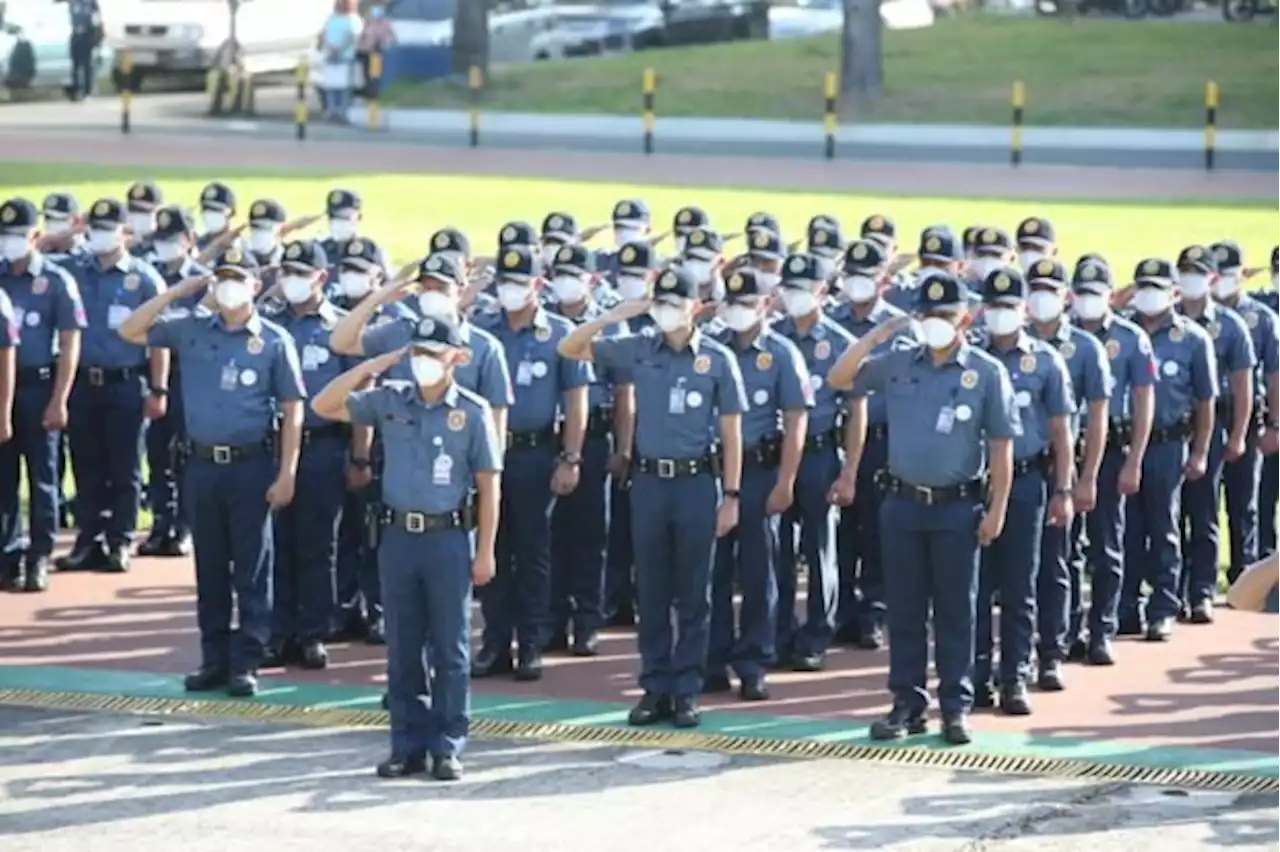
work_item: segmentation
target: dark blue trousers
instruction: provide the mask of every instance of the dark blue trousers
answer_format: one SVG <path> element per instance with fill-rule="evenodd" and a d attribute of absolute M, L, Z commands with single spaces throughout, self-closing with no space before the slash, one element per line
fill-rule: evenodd
<path fill-rule="evenodd" d="M 972 709 L 976 603 L 979 583 L 979 548 L 976 535 L 982 509 L 978 502 L 960 501 L 926 506 L 892 494 L 886 496 L 881 507 L 882 560 L 893 567 L 884 573 L 890 664 L 888 683 L 895 706 L 914 712 L 924 712 L 930 703 L 927 689 L 930 615 L 932 609 L 934 661 L 939 681 L 938 696 L 942 714 L 949 717 Z"/>
<path fill-rule="evenodd" d="M 184 406 L 179 375 L 175 370 L 171 377 L 166 416 L 148 423 L 146 431 L 146 447 L 149 476 L 147 487 L 147 497 L 153 516 L 153 531 L 159 535 L 181 537 L 189 532 L 190 526 L 185 507 L 182 503 L 182 466 L 185 462 L 185 457 L 181 450 L 186 439 Z"/>
<path fill-rule="evenodd" d="M 1182 544 L 1182 560 L 1180 565 L 1178 593 L 1181 601 L 1193 606 L 1204 600 L 1212 601 L 1215 596 L 1220 562 L 1219 549 L 1220 541 L 1219 502 L 1222 491 L 1223 475 L 1223 453 L 1226 435 L 1225 427 L 1215 426 L 1209 449 L 1206 474 L 1197 480 L 1184 482 L 1181 491 L 1182 510 L 1179 527 Z"/>
<path fill-rule="evenodd" d="M 998 592 L 1000 603 L 999 678 L 1002 690 L 1012 688 L 1015 683 L 1025 683 L 1030 673 L 1033 638 L 1036 626 L 1036 591 L 1039 572 L 1047 493 L 1046 479 L 1040 471 L 1033 470 L 1014 478 L 1002 535 L 981 552 L 979 590 L 976 608 L 975 632 L 976 640 L 973 680 L 978 683 L 990 683 L 993 674 L 994 636 L 993 598 Z"/>
<path fill-rule="evenodd" d="M 75 474 L 77 497 L 76 517 L 78 529 L 77 549 L 101 539 L 111 548 L 128 546 L 136 528 L 141 489 L 141 470 L 140 459 L 144 423 L 143 410 L 144 390 L 140 380 L 116 382 L 93 386 L 82 377 L 76 382 L 70 397 L 68 430 L 70 438 L 71 461 Z"/>
<path fill-rule="evenodd" d="M 1259 532 L 1260 528 L 1259 509 L 1263 462 L 1259 446 L 1259 435 L 1252 431 L 1247 440 L 1245 453 L 1237 461 L 1224 463 L 1223 474 L 1229 533 L 1230 564 L 1227 578 L 1232 582 L 1250 565 L 1260 559 Z M 1274 504 L 1272 504 L 1272 523 L 1274 524 Z"/>
<path fill-rule="evenodd" d="M 372 537 L 368 519 L 369 507 L 379 502 L 381 493 L 380 480 L 376 479 L 360 491 L 345 491 L 339 525 L 335 574 L 335 626 L 340 628 L 348 619 L 357 615 L 370 621 L 382 617 L 383 609 L 376 542 Z"/>
<path fill-rule="evenodd" d="M 1042 664 L 1052 660 L 1061 661 L 1065 659 L 1072 643 L 1081 638 L 1082 606 L 1082 589 L 1077 585 L 1080 575 L 1074 574 L 1071 564 L 1083 533 L 1083 516 L 1075 515 L 1067 528 L 1044 525 L 1042 532 L 1039 569 L 1036 584 L 1036 618 L 1037 656 Z"/>
<path fill-rule="evenodd" d="M 576 635 L 593 632 L 601 626 L 608 516 L 610 515 L 607 463 L 611 445 L 607 437 L 590 438 L 584 443 L 578 487 L 570 494 L 556 499 L 552 516 L 551 539 L 551 623 L 555 631 L 563 631 L 571 620 Z"/>
<path fill-rule="evenodd" d="M 611 620 L 620 613 L 635 613 L 634 558 L 632 547 L 630 485 L 610 480 L 610 506 L 602 615 L 605 621 Z"/>
<path fill-rule="evenodd" d="M 261 663 L 271 631 L 272 597 L 273 529 L 266 494 L 277 474 L 274 456 L 267 452 L 223 465 L 196 457 L 189 458 L 184 471 L 185 499 L 192 513 L 197 593 L 197 616 L 204 665 L 234 672 L 253 672 Z M 238 617 L 238 629 L 232 633 L 233 594 Z"/>
<path fill-rule="evenodd" d="M 794 503 L 784 516 L 784 524 L 789 522 L 799 527 L 799 551 L 807 565 L 808 579 L 805 623 L 797 626 L 795 622 L 796 578 L 796 549 L 782 547 L 777 564 L 779 653 L 786 649 L 797 655 L 825 654 L 834 635 L 837 604 L 839 572 L 836 562 L 836 544 L 837 510 L 826 500 L 830 487 L 839 475 L 841 464 L 835 446 L 803 453 L 794 490 Z"/>
<path fill-rule="evenodd" d="M 1277 510 L 1280 505 L 1280 454 L 1274 453 L 1263 457 L 1259 491 L 1259 557 L 1276 552 L 1277 538 L 1276 532 L 1277 520 Z"/>
<path fill-rule="evenodd" d="M 555 501 L 549 487 L 556 460 L 556 451 L 550 446 L 508 448 L 503 473 L 502 503 L 497 541 L 495 576 L 481 591 L 485 647 L 500 650 L 509 649 L 513 635 L 521 648 L 539 648 L 545 643 L 550 622 L 550 521 Z"/>
<path fill-rule="evenodd" d="M 710 473 L 662 480 L 653 474 L 636 473 L 633 478 L 631 510 L 639 612 L 637 636 L 641 665 L 639 684 L 646 693 L 673 696 L 693 696 L 701 691 L 705 675 L 709 641 L 711 572 L 716 547 L 715 520 L 719 498 L 719 483 Z M 674 610 L 676 626 L 673 636 L 672 621 Z"/>
<path fill-rule="evenodd" d="M 345 465 L 348 442 L 345 437 L 335 436 L 309 441 L 301 448 L 294 501 L 274 517 L 273 638 L 279 640 L 322 641 L 331 629 L 334 606 L 334 582 L 338 527 L 345 495 Z"/>
<path fill-rule="evenodd" d="M 31 558 L 49 555 L 52 551 L 58 524 L 58 505 L 57 452 L 61 436 L 61 431 L 47 431 L 42 427 L 43 414 L 50 400 L 53 384 L 50 380 L 21 383 L 15 387 L 13 411 L 13 437 L 0 447 L 0 539 L 6 561 L 16 561 L 26 555 Z M 24 537 L 19 486 L 23 462 L 26 466 L 29 495 L 30 533 Z"/>
<path fill-rule="evenodd" d="M 869 434 L 860 464 L 854 503 L 841 511 L 838 533 L 839 598 L 837 620 L 838 626 L 856 625 L 862 633 L 883 625 L 885 616 L 883 567 L 881 561 L 880 518 L 881 491 L 875 480 L 876 473 L 887 465 L 888 443 L 887 438 L 873 438 Z"/>
<path fill-rule="evenodd" d="M 446 530 L 413 535 L 397 527 L 383 528 L 377 553 L 382 587 L 386 593 L 385 608 L 388 654 L 388 696 L 392 754 L 398 757 L 459 755 L 465 747 L 469 729 L 470 696 L 469 649 L 472 549 L 469 537 L 464 530 Z"/>
<path fill-rule="evenodd" d="M 773 659 L 778 601 L 774 563 L 778 552 L 778 517 L 766 515 L 767 498 L 777 480 L 777 468 L 746 462 L 742 477 L 738 527 L 716 543 L 711 592 L 711 605 L 707 670 L 711 674 L 726 675 L 729 667 L 743 680 L 759 678 Z M 733 600 L 735 587 L 741 590 L 741 603 L 735 620 Z"/>
<path fill-rule="evenodd" d="M 1125 574 L 1124 549 L 1127 498 L 1118 491 L 1118 478 L 1127 458 L 1127 452 L 1122 447 L 1107 447 L 1099 469 L 1096 505 L 1084 518 L 1084 542 L 1078 533 L 1071 540 L 1072 549 L 1070 562 L 1071 602 L 1070 608 L 1073 618 L 1068 629 L 1068 639 L 1073 640 L 1082 633 L 1083 609 L 1083 578 L 1087 564 L 1091 570 L 1090 603 L 1087 622 L 1090 641 L 1114 638 L 1118 629 L 1118 615 Z"/>
<path fill-rule="evenodd" d="M 1138 493 L 1129 497 L 1126 503 L 1126 524 L 1124 536 L 1125 565 L 1120 607 L 1121 618 L 1134 619 L 1139 617 L 1144 606 L 1147 622 L 1176 616 L 1180 610 L 1179 581 L 1181 566 L 1181 492 L 1188 445 L 1179 440 L 1150 444 L 1144 457 L 1142 485 Z M 1142 587 L 1144 581 L 1151 591 L 1150 600 L 1145 602 Z"/>

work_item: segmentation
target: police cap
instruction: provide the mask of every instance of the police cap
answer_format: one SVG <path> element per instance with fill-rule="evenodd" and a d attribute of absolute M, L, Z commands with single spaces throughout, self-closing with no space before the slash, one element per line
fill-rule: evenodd
<path fill-rule="evenodd" d="M 781 232 L 779 221 L 776 216 L 771 213 L 764 211 L 757 211 L 749 216 L 744 226 L 744 231 L 749 231 L 752 229 L 766 229 L 774 232 L 780 234 Z"/>
<path fill-rule="evenodd" d="M 31 230 L 37 228 L 39 221 L 39 213 L 31 202 L 24 198 L 14 198 L 0 205 L 0 233 L 25 235 Z"/>
<path fill-rule="evenodd" d="M 1016 233 L 1016 241 L 1019 246 L 1026 245 L 1041 248 L 1051 245 L 1055 243 L 1055 234 L 1053 226 L 1047 219 L 1039 217 L 1029 217 L 1019 224 Z"/>
<path fill-rule="evenodd" d="M 1173 265 L 1165 258 L 1148 258 L 1141 261 L 1136 265 L 1134 273 L 1134 283 L 1140 285 L 1151 285 L 1166 288 L 1172 287 L 1176 279 L 1176 271 Z"/>
<path fill-rule="evenodd" d="M 1213 244 L 1210 248 L 1215 256 L 1216 264 L 1219 270 L 1239 269 L 1243 264 L 1243 253 L 1237 242 L 1229 240 L 1225 240 Z"/>
<path fill-rule="evenodd" d="M 959 259 L 960 253 L 955 234 L 950 229 L 945 227 L 934 226 L 926 229 L 922 232 L 917 254 L 921 260 L 948 263 Z"/>
<path fill-rule="evenodd" d="M 741 267 L 728 276 L 725 282 L 725 297 L 728 302 L 735 302 L 766 295 L 760 286 L 757 271 L 749 267 Z"/>
<path fill-rule="evenodd" d="M 874 214 L 864 219 L 860 227 L 860 234 L 864 239 L 872 234 L 878 234 L 893 239 L 896 235 L 896 225 L 891 218 L 878 214 Z"/>
<path fill-rule="evenodd" d="M 124 207 L 118 200 L 111 198 L 104 198 L 96 201 L 90 206 L 86 221 L 90 227 L 97 225 L 113 228 L 124 224 L 126 216 Z"/>
<path fill-rule="evenodd" d="M 860 272 L 877 272 L 887 263 L 887 255 L 881 242 L 871 239 L 861 239 L 854 241 L 847 246 L 844 252 L 844 271 L 848 274 Z"/>
<path fill-rule="evenodd" d="M 449 253 L 434 253 L 423 259 L 419 264 L 417 276 L 419 280 L 426 278 L 434 278 L 449 284 L 460 285 L 462 280 L 462 272 L 460 263 Z"/>
<path fill-rule="evenodd" d="M 1025 299 L 1028 285 L 1021 271 L 1012 267 L 1002 267 L 989 273 L 982 282 L 982 300 L 984 304 L 1002 305 L 1019 303 Z M 928 289 L 936 278 L 923 286 Z"/>
<path fill-rule="evenodd" d="M 639 199 L 622 199 L 615 204 L 612 211 L 612 221 L 615 225 L 626 224 L 642 225 L 650 223 L 651 213 L 646 203 Z"/>
<path fill-rule="evenodd" d="M 357 237 L 348 241 L 339 260 L 340 264 L 345 267 L 363 272 L 381 268 L 381 254 L 379 248 L 375 242 L 365 237 Z"/>
<path fill-rule="evenodd" d="M 177 237 L 191 232 L 195 229 L 191 215 L 183 208 L 176 205 L 160 207 L 156 214 L 156 228 L 154 236 L 158 238 L 166 238 Z"/>
<path fill-rule="evenodd" d="M 617 263 L 618 271 L 635 274 L 643 274 L 657 267 L 657 255 L 648 239 L 624 243 L 617 251 Z"/>
<path fill-rule="evenodd" d="M 1218 265 L 1215 251 L 1202 245 L 1192 245 L 1184 248 L 1178 255 L 1176 266 L 1179 272 L 1195 272 L 1210 274 L 1217 271 Z"/>
<path fill-rule="evenodd" d="M 68 219 L 78 214 L 80 210 L 78 202 L 74 195 L 68 193 L 56 192 L 45 196 L 41 206 L 41 211 L 47 219 Z"/>
<path fill-rule="evenodd" d="M 580 244 L 574 243 L 566 243 L 558 248 L 552 262 L 552 273 L 561 272 L 577 275 L 587 274 L 595 271 L 594 253 Z"/>
<path fill-rule="evenodd" d="M 283 249 L 281 265 L 285 269 L 293 269 L 304 274 L 311 274 L 328 267 L 328 258 L 318 241 L 306 239 L 287 242 Z"/>
<path fill-rule="evenodd" d="M 704 210 L 696 206 L 687 206 L 679 209 L 673 218 L 673 231 L 679 235 L 684 235 L 694 228 L 707 227 L 711 221 Z"/>
<path fill-rule="evenodd" d="M 470 257 L 470 247 L 468 238 L 458 229 L 451 227 L 446 227 L 436 231 L 430 238 L 429 254 L 440 252 L 453 252 L 462 257 Z"/>
<path fill-rule="evenodd" d="M 325 207 L 327 216 L 331 218 L 352 212 L 359 212 L 362 208 L 362 199 L 356 192 L 346 189 L 338 188 L 330 191 L 326 197 Z"/>
<path fill-rule="evenodd" d="M 806 225 L 806 234 L 812 234 L 817 228 L 825 228 L 840 233 L 841 227 L 838 218 L 830 214 L 820 213 L 813 216 Z"/>
<path fill-rule="evenodd" d="M 1109 266 L 1102 262 L 1082 258 L 1076 265 L 1072 278 L 1072 288 L 1075 292 L 1105 295 L 1109 293 L 1113 286 L 1112 276 Z"/>
<path fill-rule="evenodd" d="M 973 235 L 973 241 L 971 249 L 977 256 L 1002 256 L 1013 250 L 1013 245 L 1010 235 L 1004 229 L 996 227 L 977 226 L 977 230 Z"/>
<path fill-rule="evenodd" d="M 748 256 L 762 259 L 779 260 L 783 258 L 785 254 L 781 236 L 777 232 L 764 228 L 755 228 L 747 231 L 746 238 Z"/>
<path fill-rule="evenodd" d="M 541 227 L 541 235 L 544 240 L 556 242 L 568 242 L 577 238 L 578 228 L 576 221 L 572 215 L 562 212 L 551 212 L 543 219 Z"/>
<path fill-rule="evenodd" d="M 1027 285 L 1047 285 L 1056 288 L 1065 288 L 1067 279 L 1065 269 L 1056 258 L 1041 258 L 1033 263 L 1026 273 Z"/>
<path fill-rule="evenodd" d="M 976 247 L 978 240 L 978 235 L 984 230 L 986 226 L 973 224 L 965 227 L 961 234 L 961 241 L 963 249 L 967 252 L 971 252 Z"/>
<path fill-rule="evenodd" d="M 539 274 L 539 265 L 537 256 L 529 245 L 512 244 L 502 248 L 497 259 L 497 267 L 495 271 L 495 280 L 510 280 L 522 282 Z"/>
<path fill-rule="evenodd" d="M 946 271 L 934 270 L 924 278 L 920 286 L 919 295 L 917 304 L 920 311 L 925 312 L 936 309 L 964 307 L 968 304 L 964 287 L 956 276 Z"/>
<path fill-rule="evenodd" d="M 498 244 L 500 250 L 508 246 L 526 246 L 538 244 L 538 236 L 534 229 L 529 223 L 521 221 L 512 221 L 503 226 L 499 233 Z"/>
<path fill-rule="evenodd" d="M 720 254 L 723 249 L 723 240 L 717 232 L 708 227 L 699 227 L 689 230 L 685 235 L 685 241 L 682 254 L 688 259 L 711 260 Z"/>
<path fill-rule="evenodd" d="M 245 252 L 237 246 L 231 246 L 223 251 L 214 261 L 213 270 L 215 277 L 221 279 L 254 280 L 257 275 L 258 265 L 249 253 Z"/>
<path fill-rule="evenodd" d="M 201 210 L 206 210 L 224 212 L 230 212 L 236 208 L 236 200 L 234 192 L 224 183 L 215 181 L 207 185 L 201 192 L 199 206 Z"/>
<path fill-rule="evenodd" d="M 265 225 L 276 225 L 283 224 L 287 218 L 286 212 L 282 205 L 273 199 L 260 199 L 254 201 L 250 207 L 248 220 L 252 224 L 261 223 Z"/>
<path fill-rule="evenodd" d="M 823 256 L 830 257 L 838 255 L 843 247 L 842 236 L 838 227 L 825 223 L 820 223 L 809 229 L 807 237 L 807 246 L 809 251 Z"/>
<path fill-rule="evenodd" d="M 132 184 L 127 191 L 126 204 L 130 212 L 150 213 L 163 203 L 163 195 L 157 184 L 151 181 L 139 181 Z"/>
<path fill-rule="evenodd" d="M 460 330 L 454 319 L 441 315 L 424 315 L 414 323 L 409 343 L 411 347 L 436 351 L 451 348 L 461 348 L 464 344 Z"/>
<path fill-rule="evenodd" d="M 782 265 L 780 285 L 808 289 L 815 283 L 825 278 L 818 257 L 806 252 L 793 254 L 787 257 Z"/>
<path fill-rule="evenodd" d="M 654 296 L 655 300 L 663 301 L 673 299 L 693 299 L 698 297 L 698 283 L 693 274 L 677 263 L 673 263 L 664 267 L 655 280 L 654 289 Z"/>

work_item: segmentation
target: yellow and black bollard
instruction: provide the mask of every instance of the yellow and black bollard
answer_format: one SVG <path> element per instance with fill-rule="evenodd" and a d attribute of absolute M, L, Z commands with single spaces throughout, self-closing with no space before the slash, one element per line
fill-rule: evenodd
<path fill-rule="evenodd" d="M 657 77 L 654 70 L 646 67 L 642 76 L 642 107 L 643 149 L 645 154 L 652 154 L 654 149 L 654 108 Z"/>
<path fill-rule="evenodd" d="M 1215 166 L 1216 149 L 1217 111 L 1219 104 L 1219 88 L 1217 82 L 1210 81 L 1206 84 L 1205 93 L 1205 120 L 1204 143 L 1204 162 L 1206 170 L 1213 170 Z"/>
<path fill-rule="evenodd" d="M 480 121 L 481 99 L 484 81 L 483 70 L 478 66 L 470 66 L 468 73 L 468 87 L 470 108 L 469 113 L 469 146 L 474 148 L 479 146 L 480 132 Z"/>
<path fill-rule="evenodd" d="M 368 66 L 367 79 L 365 80 L 367 125 L 369 130 L 379 130 L 381 125 L 380 105 L 378 100 L 383 69 L 383 58 L 380 52 L 374 51 L 368 56 Z"/>
<path fill-rule="evenodd" d="M 824 125 L 825 143 L 824 148 L 825 158 L 829 160 L 834 159 L 836 143 L 836 134 L 838 117 L 837 113 L 838 79 L 835 72 L 828 72 L 825 77 L 824 86 Z"/>
<path fill-rule="evenodd" d="M 309 70 L 305 58 L 299 64 L 295 72 L 296 92 L 295 117 L 295 136 L 300 141 L 305 140 L 307 132 L 308 116 L 307 90 L 309 79 Z"/>
<path fill-rule="evenodd" d="M 223 71 L 217 67 L 212 67 L 206 75 L 206 93 L 208 98 L 209 116 L 220 116 L 223 111 L 223 97 L 225 89 L 225 80 Z"/>
<path fill-rule="evenodd" d="M 1022 158 L 1022 149 L 1023 143 L 1022 134 L 1026 96 L 1025 87 L 1023 81 L 1015 81 L 1012 88 L 1011 98 L 1013 114 L 1011 145 L 1011 165 L 1015 167 L 1020 165 Z"/>
<path fill-rule="evenodd" d="M 121 99 L 121 132 L 127 134 L 131 132 L 131 114 L 134 82 L 133 77 L 133 59 L 131 51 L 127 49 L 122 52 L 120 59 L 120 68 L 123 85 L 120 93 Z"/>
<path fill-rule="evenodd" d="M 240 84 L 239 95 L 240 101 L 239 105 L 241 114 L 251 117 L 256 113 L 254 80 L 252 74 L 241 63 L 238 68 Z"/>

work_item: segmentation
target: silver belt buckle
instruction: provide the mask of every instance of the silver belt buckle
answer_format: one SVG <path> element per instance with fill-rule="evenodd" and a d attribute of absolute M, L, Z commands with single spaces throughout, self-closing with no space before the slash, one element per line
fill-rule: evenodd
<path fill-rule="evenodd" d="M 668 459 L 658 459 L 656 462 L 656 472 L 659 479 L 674 479 L 676 475 L 676 464 L 674 460 Z"/>
<path fill-rule="evenodd" d="M 87 374 L 90 386 L 103 386 L 105 377 L 102 367 L 87 367 Z"/>
<path fill-rule="evenodd" d="M 932 487 L 922 486 L 916 486 L 917 490 L 925 495 L 925 505 L 933 505 L 934 501 L 934 490 Z"/>
<path fill-rule="evenodd" d="M 212 459 L 215 464 L 223 465 L 231 463 L 233 459 L 232 447 L 228 446 L 213 446 Z"/>
<path fill-rule="evenodd" d="M 407 512 L 404 516 L 404 527 L 407 532 L 418 534 L 424 533 L 426 529 L 426 519 L 424 514 L 420 512 Z"/>

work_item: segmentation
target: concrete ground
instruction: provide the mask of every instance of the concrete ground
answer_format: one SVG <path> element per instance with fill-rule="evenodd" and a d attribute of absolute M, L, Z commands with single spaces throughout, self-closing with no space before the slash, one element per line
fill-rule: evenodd
<path fill-rule="evenodd" d="M 385 754 L 385 733 L 239 723 L 0 709 L 0 848 L 10 852 L 166 852 L 283 852 L 340 849 L 428 852 L 519 848 L 522 852 L 624 852 L 662 848 L 782 852 L 817 850 L 1090 850 L 1094 852 L 1276 849 L 1279 812 L 1275 795 L 1220 793 L 955 772 L 841 761 L 783 761 L 579 746 L 492 742 L 474 744 L 464 781 L 451 786 L 418 779 L 388 782 L 373 778 L 370 767 Z"/>

